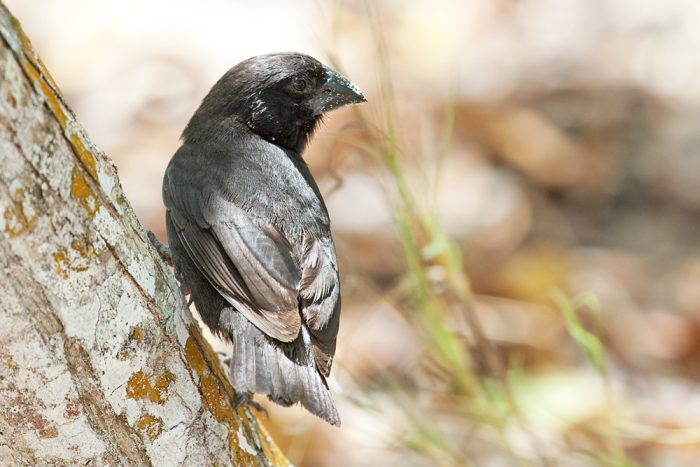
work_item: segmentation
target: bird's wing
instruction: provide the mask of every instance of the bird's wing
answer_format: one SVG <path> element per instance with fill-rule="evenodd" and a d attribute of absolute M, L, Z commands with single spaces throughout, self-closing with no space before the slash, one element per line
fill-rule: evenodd
<path fill-rule="evenodd" d="M 171 164 L 182 164 L 175 170 L 168 169 L 164 191 L 164 199 L 179 239 L 200 271 L 225 299 L 234 306 L 250 321 L 269 336 L 284 342 L 291 342 L 299 335 L 301 320 L 299 309 L 298 291 L 301 273 L 294 259 L 290 246 L 282 234 L 273 227 L 258 224 L 244 211 L 223 196 L 210 173 L 211 169 L 196 157 L 176 156 Z"/>
<path fill-rule="evenodd" d="M 321 238 L 309 236 L 305 238 L 301 264 L 302 274 L 300 286 L 300 293 L 304 320 L 311 333 L 313 355 L 318 369 L 325 376 L 329 375 L 335 350 L 339 323 L 341 302 L 339 277 L 334 247 L 330 237 Z"/>

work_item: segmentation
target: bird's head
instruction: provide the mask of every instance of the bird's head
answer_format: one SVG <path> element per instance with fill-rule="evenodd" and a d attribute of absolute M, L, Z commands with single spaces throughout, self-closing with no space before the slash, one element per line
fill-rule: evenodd
<path fill-rule="evenodd" d="M 221 126 L 232 119 L 243 124 L 263 138 L 279 146 L 301 153 L 325 113 L 346 105 L 365 102 L 365 98 L 358 88 L 338 72 L 307 55 L 296 53 L 279 53 L 253 57 L 238 64 L 228 71 L 214 86 L 206 97 L 183 133 L 185 140 L 197 139 L 207 132 L 210 125 Z"/>

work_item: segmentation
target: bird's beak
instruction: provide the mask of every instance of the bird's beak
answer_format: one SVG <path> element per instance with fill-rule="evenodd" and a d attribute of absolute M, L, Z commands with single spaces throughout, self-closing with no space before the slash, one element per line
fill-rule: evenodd
<path fill-rule="evenodd" d="M 312 98 L 310 103 L 315 115 L 320 115 L 346 105 L 361 103 L 366 102 L 366 98 L 358 88 L 346 78 L 336 71 L 328 67 L 325 67 L 326 75 L 326 79 L 322 85 L 319 94 Z"/>

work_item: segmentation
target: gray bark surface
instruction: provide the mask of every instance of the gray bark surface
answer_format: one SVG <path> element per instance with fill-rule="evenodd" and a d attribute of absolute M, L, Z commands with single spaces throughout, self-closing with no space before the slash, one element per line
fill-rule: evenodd
<path fill-rule="evenodd" d="M 163 263 L 122 193 L 114 164 L 90 142 L 10 12 L 0 2 L 0 291 L 0 465 L 288 465 L 286 461 L 252 413 L 234 406 L 235 397 L 214 354 L 201 335 L 198 325 L 186 308 L 172 273 Z"/>

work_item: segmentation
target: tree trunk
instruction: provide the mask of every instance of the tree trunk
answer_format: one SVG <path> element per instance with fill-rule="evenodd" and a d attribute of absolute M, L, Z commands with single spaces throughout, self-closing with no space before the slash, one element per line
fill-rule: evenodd
<path fill-rule="evenodd" d="M 149 241 L 122 192 L 113 163 L 90 142 L 9 10 L 0 3 L 0 320 L 0 464 L 23 465 L 214 465 L 284 465 L 288 463 L 249 410 L 234 407 L 235 396 L 217 360 L 183 301 L 176 282 Z"/>

